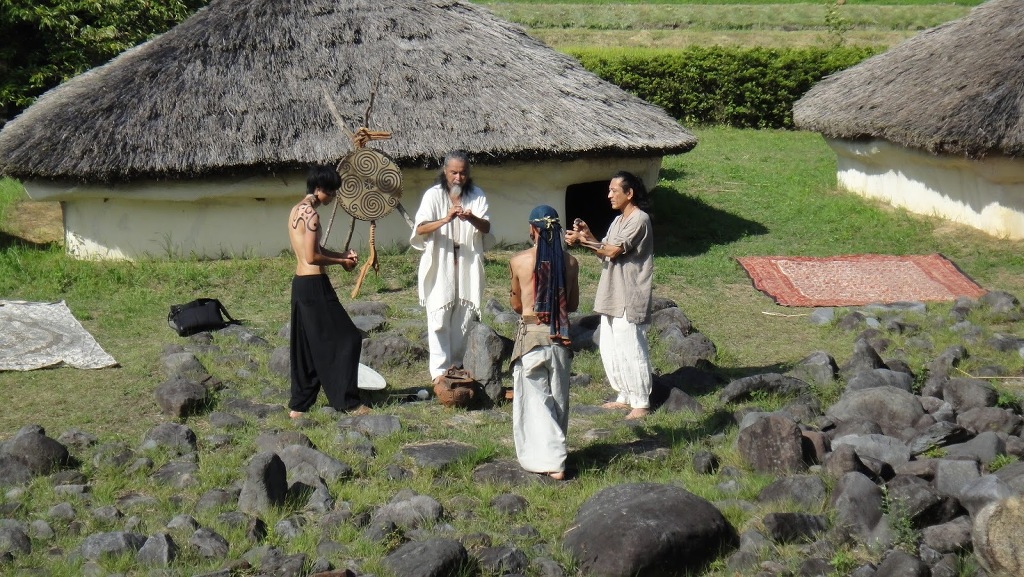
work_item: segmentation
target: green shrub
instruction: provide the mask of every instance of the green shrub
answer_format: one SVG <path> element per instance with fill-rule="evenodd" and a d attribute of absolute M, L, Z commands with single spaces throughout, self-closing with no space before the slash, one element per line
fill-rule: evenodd
<path fill-rule="evenodd" d="M 657 105 L 688 126 L 724 125 L 740 128 L 793 128 L 792 105 L 823 76 L 849 67 L 878 52 L 881 48 L 856 48 L 850 47 L 786 49 L 766 48 L 691 47 L 684 50 L 606 49 L 573 49 L 567 51 L 588 70 L 649 102 Z"/>

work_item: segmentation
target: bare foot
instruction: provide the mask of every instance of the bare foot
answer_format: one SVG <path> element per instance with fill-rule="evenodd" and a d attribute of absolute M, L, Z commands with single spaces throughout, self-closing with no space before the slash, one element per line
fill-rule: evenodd
<path fill-rule="evenodd" d="M 610 401 L 601 405 L 602 408 L 609 409 L 626 409 L 631 407 L 627 404 L 615 401 Z"/>
<path fill-rule="evenodd" d="M 366 415 L 371 413 L 371 408 L 365 405 L 361 404 L 353 408 L 348 411 L 347 412 L 353 415 Z"/>
<path fill-rule="evenodd" d="M 553 479 L 560 481 L 565 479 L 565 473 L 563 472 L 550 472 L 546 474 Z"/>
<path fill-rule="evenodd" d="M 642 418 L 646 416 L 650 413 L 649 409 L 645 408 L 636 408 L 632 409 L 630 413 L 626 415 L 625 420 L 633 420 Z"/>
<path fill-rule="evenodd" d="M 433 379 L 432 382 L 435 385 L 442 383 L 444 380 L 444 375 L 439 375 Z"/>
<path fill-rule="evenodd" d="M 302 412 L 291 410 L 288 416 L 292 419 L 296 419 L 304 416 L 305 414 L 306 413 Z"/>

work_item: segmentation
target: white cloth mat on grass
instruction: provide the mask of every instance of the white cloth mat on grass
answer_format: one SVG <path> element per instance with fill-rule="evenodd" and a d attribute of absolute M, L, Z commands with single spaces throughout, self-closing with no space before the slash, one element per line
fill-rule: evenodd
<path fill-rule="evenodd" d="M 83 369 L 95 369 L 116 366 L 118 362 L 103 350 L 93 337 L 75 318 L 64 301 L 52 303 L 0 300 L 0 371 L 24 371 L 57 366 L 62 364 Z"/>

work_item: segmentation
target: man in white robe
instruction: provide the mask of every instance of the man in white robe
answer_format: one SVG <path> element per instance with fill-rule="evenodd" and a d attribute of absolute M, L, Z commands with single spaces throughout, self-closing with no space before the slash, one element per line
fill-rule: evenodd
<path fill-rule="evenodd" d="M 446 156 L 437 184 L 425 192 L 416 215 L 410 245 L 423 253 L 419 262 L 418 279 L 420 304 L 426 308 L 427 317 L 430 377 L 436 384 L 450 366 L 462 366 L 466 345 L 466 334 L 469 323 L 479 318 L 484 285 L 484 241 L 490 230 L 488 204 L 483 191 L 471 183 L 469 158 L 464 152 L 456 151 Z"/>
<path fill-rule="evenodd" d="M 579 297 L 578 280 L 578 261 L 563 250 L 562 231 L 555 208 L 541 204 L 530 213 L 530 237 L 534 246 L 515 255 L 510 260 L 511 285 L 510 300 L 512 308 L 522 316 L 512 356 L 513 378 L 513 435 L 518 459 L 524 470 L 546 474 L 557 480 L 564 480 L 567 449 L 569 386 L 571 358 L 568 313 L 577 310 Z"/>

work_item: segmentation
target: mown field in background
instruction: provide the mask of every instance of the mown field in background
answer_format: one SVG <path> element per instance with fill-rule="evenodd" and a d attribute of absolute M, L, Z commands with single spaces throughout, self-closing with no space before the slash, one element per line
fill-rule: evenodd
<path fill-rule="evenodd" d="M 838 41 L 851 46 L 891 46 L 923 30 L 960 17 L 981 1 L 955 2 L 938 2 L 926 0 L 876 2 L 850 1 L 841 5 L 825 2 L 750 1 L 738 2 L 667 1 L 663 2 L 536 2 L 524 0 L 496 2 L 478 1 L 500 16 L 524 26 L 531 35 L 556 48 L 583 47 L 634 47 L 679 48 L 691 45 L 751 47 L 807 47 L 832 45 Z"/>

